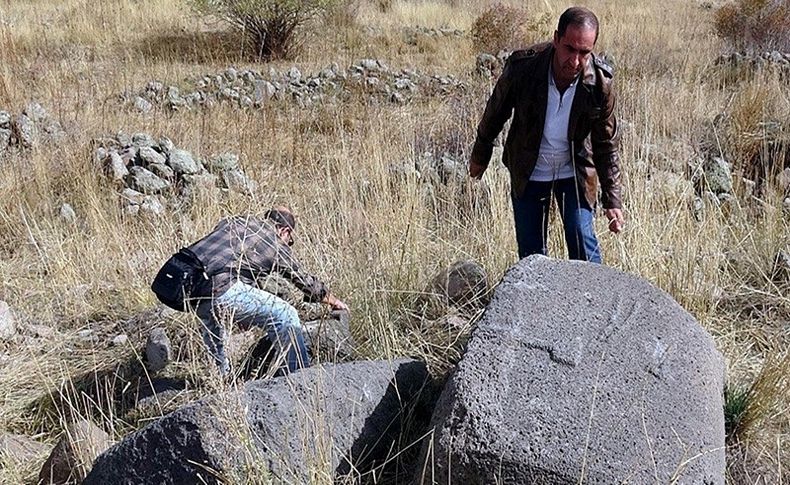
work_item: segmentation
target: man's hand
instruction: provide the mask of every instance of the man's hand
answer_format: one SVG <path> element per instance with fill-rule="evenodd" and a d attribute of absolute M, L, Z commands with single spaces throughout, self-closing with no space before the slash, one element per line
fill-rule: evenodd
<path fill-rule="evenodd" d="M 349 312 L 349 307 L 342 301 L 331 294 L 327 294 L 322 302 L 331 306 L 332 310 L 339 311 L 344 311 Z"/>
<path fill-rule="evenodd" d="M 610 232 L 616 234 L 622 231 L 624 227 L 624 217 L 621 209 L 612 208 L 614 209 L 605 209 L 604 212 L 606 216 L 609 221 L 609 228 Z"/>
<path fill-rule="evenodd" d="M 481 179 L 482 176 L 486 169 L 486 166 L 481 165 L 474 162 L 470 160 L 469 165 L 469 177 L 476 179 Z"/>

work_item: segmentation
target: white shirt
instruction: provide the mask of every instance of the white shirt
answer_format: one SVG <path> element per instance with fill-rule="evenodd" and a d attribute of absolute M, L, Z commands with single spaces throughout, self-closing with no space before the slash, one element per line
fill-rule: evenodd
<path fill-rule="evenodd" d="M 548 97 L 543 135 L 541 141 L 537 163 L 530 177 L 530 181 L 539 181 L 543 182 L 574 177 L 575 173 L 571 161 L 571 147 L 568 140 L 568 128 L 570 112 L 578 81 L 578 76 L 562 94 L 557 89 L 551 67 L 548 73 L 549 80 Z"/>

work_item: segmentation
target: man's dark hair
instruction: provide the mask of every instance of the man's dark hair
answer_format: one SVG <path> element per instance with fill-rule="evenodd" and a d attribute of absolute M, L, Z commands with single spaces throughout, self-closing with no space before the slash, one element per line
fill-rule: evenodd
<path fill-rule="evenodd" d="M 265 218 L 273 222 L 277 227 L 286 227 L 292 230 L 296 230 L 296 221 L 294 216 L 291 211 L 284 207 L 276 207 L 269 210 L 265 213 Z"/>
<path fill-rule="evenodd" d="M 595 14 L 587 8 L 581 7 L 570 7 L 560 16 L 557 31 L 560 38 L 564 36 L 568 26 L 572 25 L 578 27 L 582 27 L 594 29 L 596 42 L 598 37 L 599 23 Z"/>

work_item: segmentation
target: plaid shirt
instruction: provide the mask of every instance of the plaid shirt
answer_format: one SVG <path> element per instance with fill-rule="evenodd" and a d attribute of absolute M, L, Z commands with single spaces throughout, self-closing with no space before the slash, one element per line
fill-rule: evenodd
<path fill-rule="evenodd" d="M 276 228 L 271 222 L 251 216 L 237 216 L 221 220 L 211 233 L 189 247 L 205 265 L 207 274 L 211 276 L 213 287 L 212 296 L 220 296 L 234 283 L 238 280 L 253 286 L 272 272 L 277 272 L 290 281 L 305 294 L 309 301 L 319 302 L 329 293 L 328 288 L 314 276 L 302 271 L 290 248 L 279 239 Z"/>

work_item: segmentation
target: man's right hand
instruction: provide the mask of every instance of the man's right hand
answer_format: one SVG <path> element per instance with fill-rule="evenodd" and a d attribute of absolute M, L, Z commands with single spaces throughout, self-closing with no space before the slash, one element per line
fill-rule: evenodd
<path fill-rule="evenodd" d="M 342 301 L 331 294 L 327 294 L 322 303 L 330 305 L 331 309 L 337 311 L 344 311 L 349 312 L 349 307 Z"/>
<path fill-rule="evenodd" d="M 470 160 L 469 165 L 469 177 L 476 179 L 481 179 L 483 174 L 486 170 L 486 166 L 481 165 L 475 162 Z"/>

